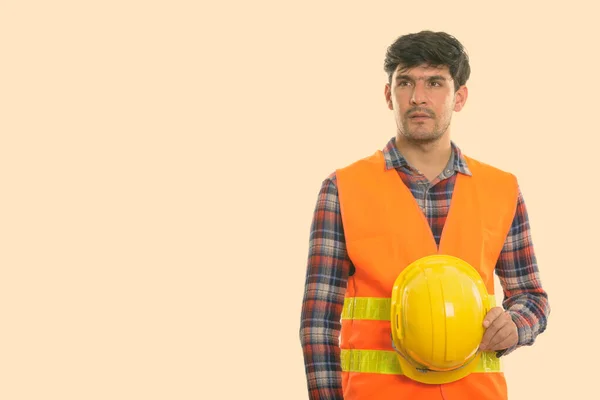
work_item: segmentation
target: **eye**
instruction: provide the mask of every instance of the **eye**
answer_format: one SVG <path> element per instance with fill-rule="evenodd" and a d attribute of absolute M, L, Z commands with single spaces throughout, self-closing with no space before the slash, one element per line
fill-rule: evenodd
<path fill-rule="evenodd" d="M 432 81 L 431 84 L 433 86 L 442 86 L 441 83 L 442 82 L 436 81 Z"/>
<path fill-rule="evenodd" d="M 406 86 L 410 84 L 408 81 L 399 81 L 398 84 L 398 86 Z"/>

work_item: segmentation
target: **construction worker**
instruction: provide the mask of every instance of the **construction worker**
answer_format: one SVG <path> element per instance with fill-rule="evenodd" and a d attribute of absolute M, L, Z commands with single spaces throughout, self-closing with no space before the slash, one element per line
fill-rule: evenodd
<path fill-rule="evenodd" d="M 498 400 L 507 398 L 507 386 L 501 367 L 501 358 L 523 346 L 530 346 L 545 329 L 550 311 L 547 294 L 542 287 L 530 231 L 527 209 L 515 175 L 464 155 L 451 137 L 451 116 L 465 106 L 468 95 L 466 84 L 470 74 L 469 59 L 461 43 L 448 33 L 423 31 L 399 37 L 387 50 L 383 68 L 389 77 L 384 90 L 386 105 L 395 117 L 397 132 L 383 148 L 333 172 L 322 182 L 311 227 L 307 270 L 301 315 L 300 337 L 303 348 L 309 398 L 313 400 L 422 399 Z M 454 365 L 446 372 L 420 366 L 400 354 L 397 343 L 406 347 L 403 354 L 417 354 L 420 347 L 431 353 L 431 347 L 442 345 L 429 339 L 426 332 L 443 329 L 451 323 L 454 304 L 463 308 L 462 315 L 471 308 L 486 311 L 468 319 L 482 325 L 481 333 L 471 328 L 463 334 L 470 340 L 477 339 L 476 349 L 478 360 Z M 399 289 L 405 296 L 393 304 L 433 304 L 426 292 L 433 290 L 430 279 L 418 279 L 426 273 L 421 267 L 407 283 L 397 284 L 404 270 L 436 256 L 440 257 L 427 273 L 450 270 L 444 266 L 450 257 L 465 266 L 448 275 L 437 275 L 441 291 L 453 285 L 479 285 L 476 292 L 456 290 L 453 298 L 445 303 L 452 312 L 431 311 L 432 318 L 419 317 L 429 309 L 410 305 L 401 318 L 390 312 L 390 304 Z M 446 337 L 444 357 L 456 357 L 456 329 Z M 402 324 L 413 324 L 412 339 L 401 341 L 395 335 Z M 482 308 L 486 294 L 491 300 L 500 289 L 503 294 L 503 303 Z M 494 275 L 498 275 L 501 288 L 494 288 Z M 414 334 L 421 327 L 422 336 Z"/>

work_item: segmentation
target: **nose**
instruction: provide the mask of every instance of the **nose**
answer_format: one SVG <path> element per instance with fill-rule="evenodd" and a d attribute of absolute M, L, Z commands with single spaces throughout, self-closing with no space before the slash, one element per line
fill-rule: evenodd
<path fill-rule="evenodd" d="M 423 82 L 418 81 L 414 86 L 414 89 L 413 89 L 410 101 L 412 105 L 425 104 L 426 102 L 426 94 Z"/>

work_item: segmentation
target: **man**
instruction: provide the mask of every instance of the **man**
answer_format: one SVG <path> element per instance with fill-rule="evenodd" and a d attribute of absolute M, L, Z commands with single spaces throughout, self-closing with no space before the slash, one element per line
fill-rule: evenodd
<path fill-rule="evenodd" d="M 538 335 L 545 330 L 550 309 L 547 295 L 541 285 L 524 199 L 513 175 L 466 156 L 451 139 L 451 117 L 465 106 L 468 95 L 466 84 L 470 74 L 469 60 L 461 43 L 447 33 L 423 31 L 399 37 L 388 49 L 384 65 L 388 78 L 385 88 L 385 102 L 396 118 L 397 132 L 381 151 L 334 172 L 323 181 L 318 197 L 310 234 L 309 253 L 300 329 L 307 379 L 309 398 L 314 400 L 351 399 L 507 399 L 507 390 L 502 372 L 493 368 L 483 369 L 455 382 L 434 385 L 416 382 L 398 371 L 392 373 L 380 365 L 361 366 L 366 360 L 343 361 L 356 350 L 379 352 L 391 349 L 389 322 L 374 328 L 377 321 L 348 316 L 345 306 L 359 297 L 389 297 L 394 277 L 411 261 L 437 252 L 457 255 L 469 262 L 479 271 L 490 293 L 494 293 L 494 273 L 499 277 L 504 296 L 503 306 L 495 306 L 487 314 L 483 323 L 485 330 L 479 349 L 492 357 L 503 357 L 520 347 L 532 345 Z"/>

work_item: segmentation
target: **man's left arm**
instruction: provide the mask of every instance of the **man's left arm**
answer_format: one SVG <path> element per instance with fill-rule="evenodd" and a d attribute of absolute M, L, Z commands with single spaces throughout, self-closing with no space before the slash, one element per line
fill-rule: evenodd
<path fill-rule="evenodd" d="M 496 272 L 504 292 L 503 311 L 499 307 L 488 315 L 489 325 L 486 330 L 483 341 L 483 350 L 491 351 L 496 350 L 498 356 L 506 355 L 522 346 L 529 346 L 533 344 L 537 336 L 546 329 L 550 308 L 547 294 L 542 286 L 531 235 L 528 213 L 522 193 L 519 188 L 518 198 L 515 215 L 504 245 L 496 265 Z M 501 344 L 502 340 L 506 343 L 511 343 L 508 347 Z M 501 329 L 493 329 L 498 325 Z M 507 339 L 501 339 L 505 334 Z"/>

